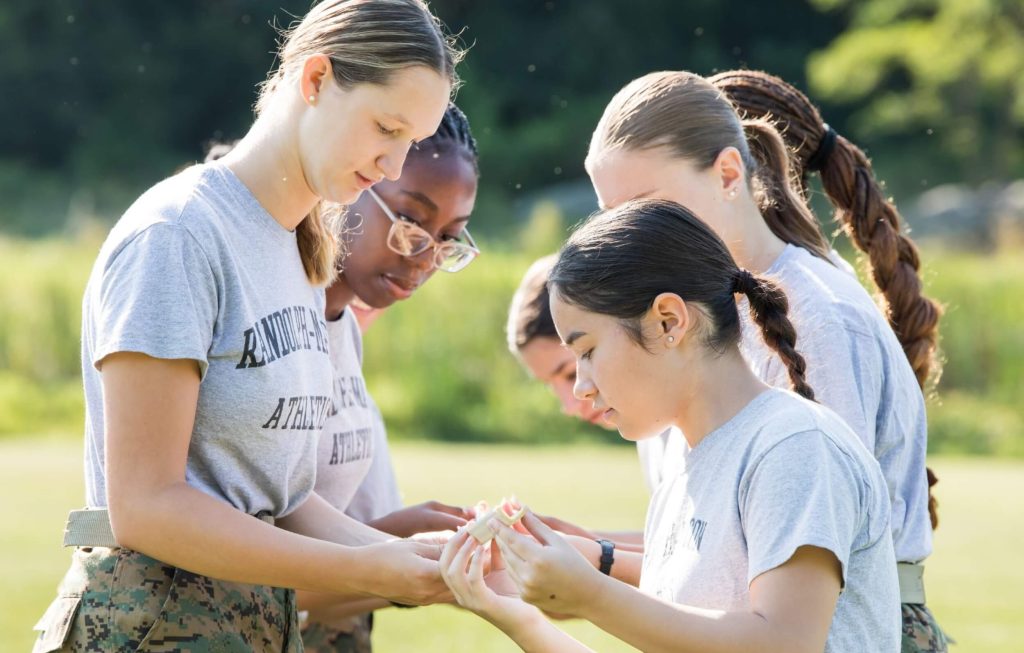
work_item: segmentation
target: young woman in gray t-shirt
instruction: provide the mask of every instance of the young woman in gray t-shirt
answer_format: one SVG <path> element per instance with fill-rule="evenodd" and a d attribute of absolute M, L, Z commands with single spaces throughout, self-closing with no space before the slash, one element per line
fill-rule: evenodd
<path fill-rule="evenodd" d="M 654 437 L 674 425 L 686 439 L 681 458 L 654 493 L 645 528 L 644 564 L 639 590 L 599 572 L 569 541 L 527 512 L 522 533 L 492 520 L 504 566 L 492 559 L 491 572 L 484 577 L 486 550 L 465 530 L 450 541 L 441 559 L 442 572 L 460 603 L 493 622 L 528 651 L 587 650 L 544 619 L 540 611 L 583 617 L 642 651 L 803 651 L 896 653 L 900 647 L 899 593 L 889 520 L 889 495 L 877 461 L 838 415 L 813 401 L 814 393 L 805 378 L 805 361 L 795 348 L 800 336 L 788 319 L 786 294 L 768 280 L 736 266 L 723 241 L 685 207 L 664 200 L 632 200 L 595 215 L 570 237 L 550 275 L 551 310 L 560 338 L 577 358 L 576 395 L 591 401 L 628 441 Z M 785 360 L 793 393 L 770 387 L 755 375 L 739 350 L 740 326 L 736 295 L 745 296 L 762 339 Z"/>
<path fill-rule="evenodd" d="M 447 40 L 436 19 L 420 0 L 365 2 L 325 0 L 285 34 L 276 69 L 261 91 L 254 125 L 234 149 L 217 163 L 192 167 L 148 190 L 121 218 L 102 247 L 83 301 L 83 373 L 86 396 L 86 510 L 73 513 L 64 542 L 78 546 L 57 598 L 36 628 L 41 631 L 35 650 L 131 650 L 195 645 L 230 650 L 300 650 L 293 587 L 421 604 L 446 593 L 435 564 L 439 546 L 390 538 L 339 512 L 314 492 L 316 442 L 330 406 L 331 382 L 322 287 L 335 274 L 334 236 L 320 215 L 320 202 L 348 204 L 381 178 L 397 178 L 411 144 L 434 133 L 448 105 L 460 54 Z"/>
<path fill-rule="evenodd" d="M 843 418 L 878 460 L 890 490 L 894 547 L 900 572 L 906 645 L 912 650 L 945 651 L 945 641 L 924 603 L 921 563 L 932 551 L 926 454 L 927 422 L 921 382 L 928 374 L 935 349 L 937 306 L 921 295 L 916 248 L 900 231 L 899 215 L 878 189 L 865 156 L 853 145 L 824 126 L 806 98 L 777 78 L 747 71 L 722 74 L 708 80 L 686 71 L 654 72 L 627 84 L 608 104 L 592 138 L 586 166 L 603 207 L 641 196 L 677 201 L 696 212 L 721 237 L 740 266 L 772 278 L 790 297 L 790 316 L 800 336 L 799 347 L 807 361 L 807 375 L 819 401 Z M 798 182 L 809 171 L 820 170 L 826 189 L 855 244 L 870 254 L 873 277 L 885 294 L 887 314 L 883 314 L 844 261 L 830 248 Z M 741 350 L 761 380 L 780 387 L 788 382 L 784 362 L 759 340 L 740 297 Z M 791 158 L 782 134 L 801 152 Z"/>

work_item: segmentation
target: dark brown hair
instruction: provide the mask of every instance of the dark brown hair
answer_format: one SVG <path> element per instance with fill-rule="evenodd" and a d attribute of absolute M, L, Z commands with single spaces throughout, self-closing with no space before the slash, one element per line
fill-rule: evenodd
<path fill-rule="evenodd" d="M 533 262 L 525 274 L 513 296 L 510 306 L 506 331 L 509 350 L 514 354 L 518 354 L 530 342 L 539 337 L 559 338 L 550 312 L 548 287 L 547 286 L 549 274 L 557 259 L 557 255 L 548 255 Z"/>
<path fill-rule="evenodd" d="M 659 294 L 671 291 L 698 309 L 707 321 L 701 326 L 704 344 L 718 353 L 737 347 L 740 337 L 740 325 L 735 293 L 748 297 L 751 315 L 765 341 L 786 364 L 793 390 L 812 401 L 815 395 L 805 379 L 806 361 L 796 349 L 797 334 L 787 315 L 789 303 L 783 291 L 775 284 L 738 267 L 723 241 L 702 221 L 681 205 L 665 200 L 634 200 L 595 214 L 577 229 L 562 249 L 548 279 L 550 292 L 556 293 L 560 299 L 589 311 L 617 318 L 631 338 L 646 349 L 647 343 L 639 323 Z"/>
<path fill-rule="evenodd" d="M 792 155 L 802 192 L 806 198 L 808 173 L 818 172 L 825 192 L 835 209 L 835 217 L 858 249 L 867 254 L 869 272 L 885 300 L 885 313 L 904 350 L 922 389 L 937 382 L 941 370 L 937 358 L 938 322 L 942 312 L 938 304 L 923 295 L 918 250 L 905 233 L 896 207 L 884 194 L 863 151 L 844 137 L 835 133 L 824 121 L 817 107 L 800 91 L 778 77 L 763 72 L 743 70 L 721 73 L 709 79 L 712 84 L 726 94 L 740 113 L 750 119 L 770 119 L 777 125 Z M 934 497 L 929 496 L 929 507 L 933 528 L 938 525 Z M 928 473 L 929 486 L 934 485 L 936 478 L 929 468 Z"/>
<path fill-rule="evenodd" d="M 817 221 L 799 190 L 799 182 L 794 178 L 784 141 L 770 121 L 763 118 L 743 120 L 722 92 L 702 77 L 686 71 L 662 71 L 648 74 L 629 83 L 614 96 L 604 111 L 591 140 L 588 164 L 605 152 L 619 148 L 642 150 L 663 147 L 677 157 L 692 161 L 702 170 L 710 167 L 725 148 L 734 147 L 739 151 L 747 172 L 747 183 L 768 227 L 781 240 L 801 247 L 826 260 L 830 250 Z"/>

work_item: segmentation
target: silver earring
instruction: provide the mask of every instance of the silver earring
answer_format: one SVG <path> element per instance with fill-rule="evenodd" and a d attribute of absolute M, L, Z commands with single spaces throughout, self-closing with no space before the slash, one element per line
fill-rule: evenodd
<path fill-rule="evenodd" d="M 669 343 L 673 343 L 674 341 L 674 337 L 670 335 L 666 338 Z"/>
<path fill-rule="evenodd" d="M 734 199 L 737 195 L 738 191 L 734 188 L 728 192 L 728 196 L 730 199 Z"/>

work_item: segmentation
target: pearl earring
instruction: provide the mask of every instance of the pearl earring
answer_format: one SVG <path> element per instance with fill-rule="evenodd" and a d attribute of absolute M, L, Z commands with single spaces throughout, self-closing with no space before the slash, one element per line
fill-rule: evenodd
<path fill-rule="evenodd" d="M 734 188 L 728 192 L 728 196 L 730 199 L 734 199 L 737 195 L 737 190 Z"/>
<path fill-rule="evenodd" d="M 674 337 L 670 335 L 666 338 L 669 343 L 673 343 L 674 341 Z"/>
<path fill-rule="evenodd" d="M 311 95 L 308 98 L 308 100 L 311 104 L 315 104 L 316 100 L 316 96 L 315 95 Z"/>

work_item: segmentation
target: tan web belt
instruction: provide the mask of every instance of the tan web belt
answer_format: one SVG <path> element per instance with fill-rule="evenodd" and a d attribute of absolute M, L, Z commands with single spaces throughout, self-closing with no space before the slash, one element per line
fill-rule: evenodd
<path fill-rule="evenodd" d="M 112 530 L 107 509 L 102 508 L 70 510 L 64 533 L 63 546 L 90 547 L 104 547 L 115 548 L 119 547 Z M 272 525 L 274 524 L 274 517 L 268 514 L 261 514 L 256 517 Z"/>
<path fill-rule="evenodd" d="M 916 563 L 897 563 L 897 569 L 899 582 L 900 596 L 901 603 L 908 604 L 925 604 L 925 593 L 923 579 L 924 565 Z"/>

